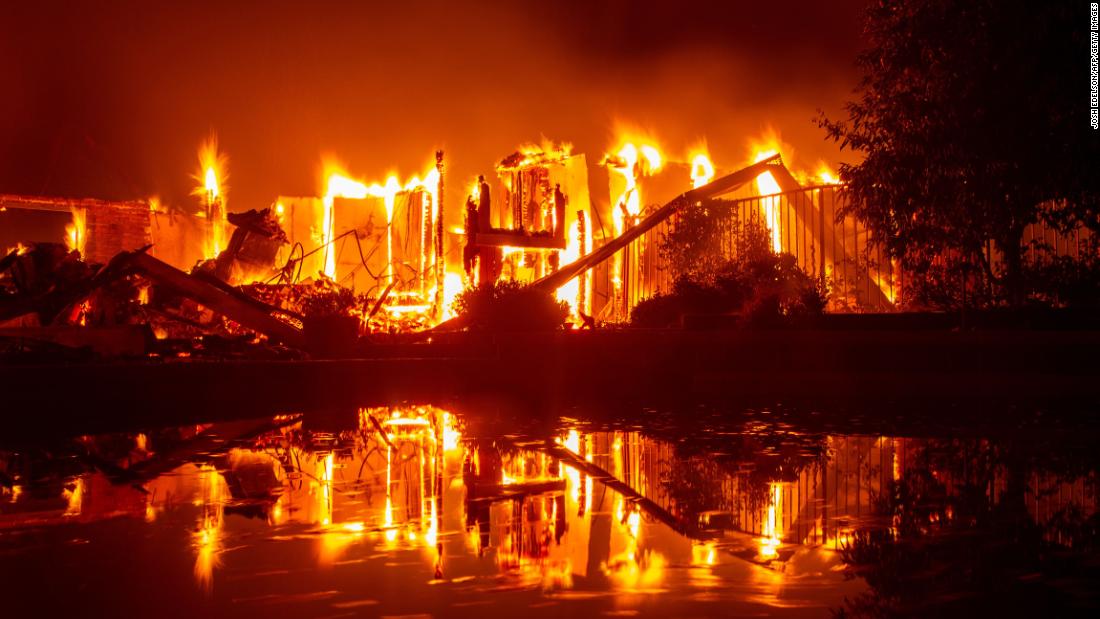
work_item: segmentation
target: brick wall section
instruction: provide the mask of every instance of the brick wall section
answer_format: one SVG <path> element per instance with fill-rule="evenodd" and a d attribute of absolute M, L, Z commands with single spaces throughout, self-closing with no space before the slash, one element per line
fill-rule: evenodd
<path fill-rule="evenodd" d="M 150 208 L 145 202 L 120 202 L 80 201 L 93 203 L 87 205 L 85 260 L 92 262 L 104 263 L 121 251 L 140 248 L 151 243 L 150 222 Z"/>
<path fill-rule="evenodd" d="M 86 216 L 84 259 L 91 262 L 104 263 L 120 251 L 137 249 L 151 243 L 150 218 L 150 205 L 144 201 L 110 201 L 94 199 L 77 199 L 53 197 L 0 194 L 0 207 L 12 209 L 23 209 L 70 213 L 77 210 L 85 212 Z M 59 240 L 65 238 L 63 230 L 59 230 L 57 236 Z"/>

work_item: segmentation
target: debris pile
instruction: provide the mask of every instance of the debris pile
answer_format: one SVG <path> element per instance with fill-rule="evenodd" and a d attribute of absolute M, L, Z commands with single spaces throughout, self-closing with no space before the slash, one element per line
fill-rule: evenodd
<path fill-rule="evenodd" d="M 268 210 L 230 215 L 229 221 L 237 226 L 225 250 L 185 273 L 148 254 L 147 248 L 119 253 L 106 264 L 87 263 L 78 252 L 59 244 L 41 243 L 17 246 L 0 259 L 0 348 L 7 356 L 41 351 L 56 354 L 57 347 L 102 356 L 190 357 L 195 356 L 279 358 L 300 356 L 310 350 L 304 332 L 312 311 L 326 314 L 349 308 L 333 306 L 322 310 L 317 284 L 281 286 L 280 295 L 315 299 L 315 303 L 273 304 L 235 284 L 276 273 L 275 256 L 287 238 Z M 353 346 L 357 331 L 351 332 Z"/>

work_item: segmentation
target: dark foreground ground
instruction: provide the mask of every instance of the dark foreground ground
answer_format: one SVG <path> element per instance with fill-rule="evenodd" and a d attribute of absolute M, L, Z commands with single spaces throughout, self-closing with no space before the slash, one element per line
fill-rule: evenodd
<path fill-rule="evenodd" d="M 1090 412 L 1100 398 L 1096 378 L 1100 373 L 1100 331 L 1018 330 L 963 332 L 936 330 L 862 330 L 689 331 L 613 331 L 546 334 L 516 333 L 490 335 L 456 334 L 435 337 L 431 343 L 375 346 L 369 358 L 311 361 L 275 361 L 170 359 L 72 363 L 23 363 L 0 366 L 0 387 L 5 403 L 0 410 L 8 439 L 39 436 L 43 431 L 93 432 L 136 426 L 233 419 L 241 416 L 389 404 L 427 398 L 433 401 L 502 401 L 504 409 L 516 402 L 545 411 L 594 403 L 604 409 L 607 402 L 635 405 L 713 400 L 757 407 L 783 402 L 856 413 L 850 403 L 889 403 L 894 410 L 927 410 L 926 402 L 957 401 L 978 423 L 990 420 L 986 410 L 1059 408 Z"/>

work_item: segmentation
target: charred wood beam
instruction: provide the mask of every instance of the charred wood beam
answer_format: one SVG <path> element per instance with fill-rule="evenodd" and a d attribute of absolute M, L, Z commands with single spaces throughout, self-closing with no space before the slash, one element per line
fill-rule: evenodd
<path fill-rule="evenodd" d="M 208 284 L 233 297 L 243 303 L 251 305 L 264 312 L 270 312 L 287 316 L 300 320 L 304 320 L 304 315 L 297 312 L 272 306 L 245 293 L 221 279 L 215 274 L 203 271 L 197 271 L 187 276 Z"/>
<path fill-rule="evenodd" d="M 280 309 L 264 304 L 237 291 L 231 292 L 221 287 L 188 274 L 142 252 L 125 252 L 114 259 L 129 265 L 150 279 L 244 326 L 289 346 L 306 349 L 306 340 L 303 331 L 277 318 L 273 314 L 284 313 Z"/>
<path fill-rule="evenodd" d="M 0 321 L 32 312 L 36 312 L 44 323 L 52 323 L 56 317 L 83 300 L 94 291 L 128 274 L 127 266 L 116 260 L 111 260 L 108 264 L 104 265 L 91 277 L 82 277 L 77 281 L 60 285 L 56 284 L 40 294 L 24 294 L 6 298 L 0 298 Z M 0 262 L 0 271 L 14 266 L 19 257 L 14 252 Z M 135 251 L 140 252 L 146 251 L 147 247 Z"/>
<path fill-rule="evenodd" d="M 773 177 L 783 192 L 794 191 L 802 189 L 801 185 L 798 182 L 784 165 L 779 165 L 774 167 L 770 171 Z"/>

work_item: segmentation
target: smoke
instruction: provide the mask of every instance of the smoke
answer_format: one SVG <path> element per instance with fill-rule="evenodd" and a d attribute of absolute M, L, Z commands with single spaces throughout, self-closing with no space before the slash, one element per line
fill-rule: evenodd
<path fill-rule="evenodd" d="M 836 163 L 838 151 L 811 122 L 819 107 L 835 115 L 855 83 L 853 60 L 859 46 L 859 1 L 796 13 L 786 8 L 734 7 L 728 2 L 567 2 L 537 3 L 393 2 L 389 5 L 285 2 L 240 3 L 192 2 L 169 6 L 138 2 L 100 3 L 62 7 L 28 3 L 9 8 L 0 42 L 0 78 L 7 88 L 0 100 L 0 192 L 129 199 L 158 195 L 165 202 L 191 209 L 197 145 L 213 130 L 230 159 L 233 188 L 227 199 L 230 210 L 266 207 L 279 195 L 319 195 L 319 166 L 324 155 L 338 157 L 357 178 L 380 180 L 393 171 L 404 179 L 428 169 L 435 148 L 447 151 L 448 209 L 456 210 L 468 181 L 523 143 L 545 138 L 571 142 L 594 161 L 611 145 L 616 122 L 647 129 L 674 160 L 705 139 L 717 164 L 729 168 L 748 159 L 747 142 L 772 126 L 797 149 L 795 163 L 810 167 L 820 159 Z"/>

